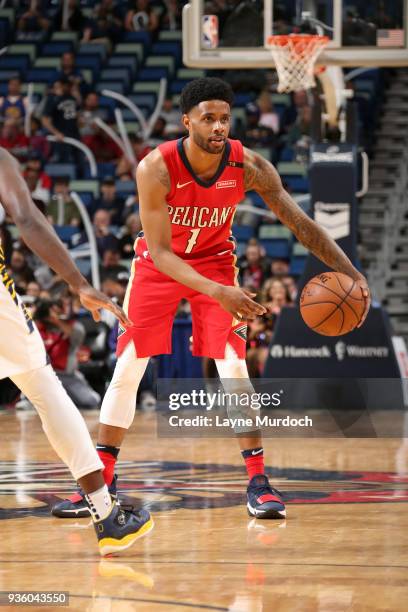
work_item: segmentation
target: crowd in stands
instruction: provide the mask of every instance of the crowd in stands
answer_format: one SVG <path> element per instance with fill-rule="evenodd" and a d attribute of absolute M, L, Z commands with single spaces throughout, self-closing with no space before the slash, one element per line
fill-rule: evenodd
<path fill-rule="evenodd" d="M 27 126 L 27 99 L 22 93 L 22 81 L 16 76 L 9 80 L 7 93 L 0 101 L 0 144 L 19 160 L 26 183 L 35 203 L 53 225 L 77 228 L 73 246 L 86 241 L 81 215 L 70 195 L 70 176 L 48 176 L 46 169 L 48 163 L 69 163 L 75 165 L 77 178 L 81 178 L 87 165 L 82 152 L 66 143 L 66 138 L 79 139 L 92 151 L 98 164 L 108 164 L 111 172 L 100 177 L 100 193 L 86 206 L 95 234 L 100 263 L 102 289 L 111 297 L 123 302 L 136 237 L 141 228 L 136 187 L 133 192 L 125 195 L 117 190 L 118 181 L 134 181 L 135 164 L 95 120 L 101 120 L 116 131 L 116 123 L 111 109 L 100 106 L 100 94 L 87 83 L 76 66 L 74 52 L 65 52 L 45 95 L 38 102 Z M 81 373 L 93 357 L 81 307 L 64 283 L 36 258 L 20 239 L 8 218 L 3 216 L 0 226 L 0 234 L 9 273 L 13 275 L 17 289 L 33 312 L 50 353 L 51 360 L 77 404 L 83 407 L 97 405 L 105 388 L 92 384 L 99 392 L 94 391 Z M 111 43 L 119 39 L 123 30 L 148 30 L 153 36 L 162 28 L 177 30 L 181 28 L 181 9 L 184 2 L 137 0 L 128 4 L 104 0 L 94 7 L 92 19 L 83 17 L 79 1 L 71 0 L 67 16 L 59 10 L 50 16 L 43 3 L 20 2 L 16 36 L 19 41 L 29 32 L 51 29 L 81 30 L 84 41 L 105 42 L 109 53 Z M 267 355 L 267 349 L 279 314 L 283 306 L 294 306 L 297 291 L 295 279 L 290 273 L 289 258 L 268 258 L 261 242 L 252 237 L 239 258 L 241 285 L 257 292 L 257 299 L 270 307 L 270 314 L 248 324 L 248 364 L 251 376 L 261 376 Z M 264 89 L 245 106 L 242 116 L 234 119 L 231 136 L 242 140 L 244 146 L 267 149 L 271 161 L 278 161 L 281 150 L 289 148 L 294 151 L 308 146 L 311 114 L 307 92 L 297 92 L 283 112 L 277 112 L 272 103 L 273 90 L 266 79 Z M 184 134 L 180 112 L 170 92 L 165 100 L 148 139 L 140 133 L 130 133 L 128 138 L 137 163 L 160 143 Z M 106 342 L 114 353 L 115 322 L 106 314 L 105 322 Z M 256 227 L 261 223 L 276 223 L 272 218 L 243 213 L 246 223 Z M 188 317 L 188 305 L 181 305 L 180 314 Z M 53 143 L 48 140 L 49 135 L 55 136 Z"/>

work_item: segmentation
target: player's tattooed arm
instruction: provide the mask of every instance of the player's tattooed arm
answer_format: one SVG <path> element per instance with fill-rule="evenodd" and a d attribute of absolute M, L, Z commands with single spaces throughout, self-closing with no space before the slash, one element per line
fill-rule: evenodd
<path fill-rule="evenodd" d="M 363 295 L 366 299 L 366 312 L 368 312 L 369 304 L 369 291 L 366 279 L 353 265 L 344 252 L 322 227 L 309 217 L 293 199 L 283 187 L 279 174 L 271 163 L 255 152 L 244 149 L 244 185 L 246 191 L 253 190 L 257 192 L 282 223 L 288 227 L 303 245 L 328 266 L 336 271 L 347 274 L 360 284 Z"/>

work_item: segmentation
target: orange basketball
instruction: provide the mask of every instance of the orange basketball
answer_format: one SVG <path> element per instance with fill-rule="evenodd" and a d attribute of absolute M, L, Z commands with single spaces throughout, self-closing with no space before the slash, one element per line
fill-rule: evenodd
<path fill-rule="evenodd" d="M 360 288 L 355 281 L 345 274 L 334 272 L 327 272 L 314 277 L 305 285 L 300 298 L 300 311 L 303 319 L 307 326 L 317 333 L 328 336 L 339 336 L 349 333 L 358 325 L 365 308 L 365 302 Z"/>

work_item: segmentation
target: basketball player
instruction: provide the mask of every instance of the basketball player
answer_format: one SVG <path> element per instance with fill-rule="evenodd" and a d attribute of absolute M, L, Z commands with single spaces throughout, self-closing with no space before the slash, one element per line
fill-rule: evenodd
<path fill-rule="evenodd" d="M 122 510 L 111 497 L 101 471 L 103 465 L 95 450 L 84 422 L 47 360 L 46 352 L 39 332 L 15 290 L 14 281 L 7 274 L 3 250 L 0 246 L 0 379 L 8 377 L 16 384 L 37 409 L 45 432 L 55 451 L 67 465 L 85 493 L 99 543 L 99 550 L 102 555 L 125 549 L 152 528 L 153 524 L 148 511 L 137 512 Z M 5 149 L 0 148 L 0 201 L 17 226 L 25 244 L 63 278 L 78 295 L 83 306 L 89 310 L 96 321 L 100 319 L 99 309 L 103 307 L 111 311 L 125 327 L 131 324 L 123 311 L 103 294 L 92 288 L 82 276 L 48 222 L 33 203 L 16 161 Z"/>
<path fill-rule="evenodd" d="M 193 326 L 193 354 L 215 359 L 220 379 L 240 383 L 244 390 L 248 377 L 245 359 L 246 338 L 245 320 L 264 314 L 267 310 L 253 300 L 254 295 L 236 285 L 234 243 L 230 233 L 235 209 L 247 190 L 255 190 L 281 221 L 291 229 L 301 243 L 330 267 L 351 276 L 361 289 L 366 305 L 363 321 L 369 308 L 369 293 L 367 282 L 328 234 L 304 213 L 285 190 L 274 167 L 259 155 L 243 147 L 240 141 L 228 140 L 233 94 L 229 85 L 216 77 L 193 80 L 183 90 L 180 101 L 184 125 L 188 131 L 188 137 L 162 144 L 142 160 L 137 169 L 137 182 L 143 231 L 135 244 L 136 254 L 125 301 L 125 310 L 135 323 L 133 327 L 120 329 L 118 340 L 118 360 L 113 377 L 102 404 L 97 448 L 104 465 L 105 482 L 115 487 L 114 465 L 126 432 L 134 418 L 136 393 L 150 356 L 171 352 L 171 327 L 178 303 L 184 297 L 191 303 Z M 239 434 L 238 440 L 248 473 L 247 508 L 250 515 L 260 518 L 285 518 L 285 506 L 278 492 L 271 487 L 264 472 L 264 459 L 260 431 L 255 427 Z M 80 492 L 56 505 L 53 510 L 55 516 L 68 517 L 76 510 L 79 517 L 90 513 Z"/>

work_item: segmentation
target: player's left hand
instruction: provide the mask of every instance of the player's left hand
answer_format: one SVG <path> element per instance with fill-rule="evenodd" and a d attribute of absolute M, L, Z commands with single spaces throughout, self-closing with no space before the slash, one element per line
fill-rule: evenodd
<path fill-rule="evenodd" d="M 128 318 L 123 309 L 112 301 L 103 293 L 95 289 L 91 285 L 87 285 L 78 289 L 78 295 L 82 305 L 91 312 L 93 319 L 97 322 L 101 320 L 100 309 L 104 308 L 112 312 L 119 321 L 122 326 L 126 328 L 131 326 L 132 322 Z"/>
<path fill-rule="evenodd" d="M 365 304 L 365 309 L 358 325 L 357 326 L 358 328 L 362 326 L 367 316 L 371 303 L 371 299 L 370 290 L 366 279 L 362 274 L 356 281 L 357 285 L 360 287 Z"/>

